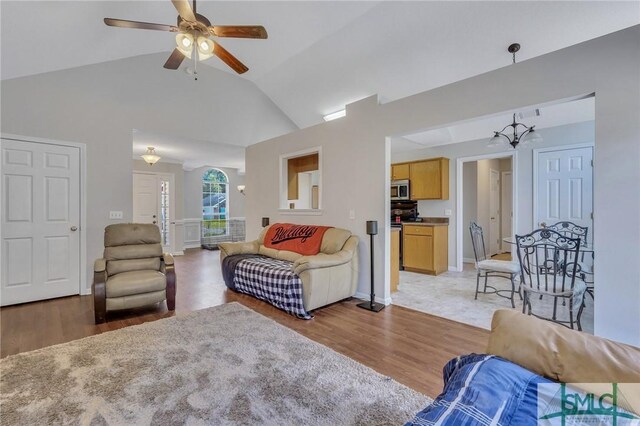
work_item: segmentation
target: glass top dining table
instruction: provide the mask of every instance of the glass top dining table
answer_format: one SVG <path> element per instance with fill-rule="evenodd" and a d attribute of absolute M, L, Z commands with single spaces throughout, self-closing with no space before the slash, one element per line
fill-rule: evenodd
<path fill-rule="evenodd" d="M 594 247 L 592 243 L 586 243 L 586 244 L 581 242 L 580 247 L 580 251 L 583 252 L 594 253 L 595 251 Z M 513 237 L 506 237 L 501 240 L 506 243 L 515 245 L 516 243 L 515 238 Z"/>

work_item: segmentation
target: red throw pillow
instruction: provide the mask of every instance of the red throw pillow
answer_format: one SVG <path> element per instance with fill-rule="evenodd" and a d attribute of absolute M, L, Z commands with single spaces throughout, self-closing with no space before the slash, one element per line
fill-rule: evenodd
<path fill-rule="evenodd" d="M 287 223 L 278 223 L 271 226 L 266 233 L 264 241 L 264 246 L 272 249 L 292 251 L 304 255 L 315 255 L 319 253 L 321 247 L 322 239 L 326 230 L 332 227 L 307 225 L 298 225 Z"/>

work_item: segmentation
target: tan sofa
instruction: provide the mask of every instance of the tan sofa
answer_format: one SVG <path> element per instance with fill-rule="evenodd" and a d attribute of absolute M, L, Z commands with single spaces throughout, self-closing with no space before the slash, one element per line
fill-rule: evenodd
<path fill-rule="evenodd" d="M 317 255 L 305 256 L 290 251 L 270 249 L 264 246 L 264 238 L 269 227 L 264 227 L 258 239 L 250 242 L 226 243 L 219 243 L 221 262 L 227 256 L 238 254 L 258 254 L 278 259 L 293 262 L 293 270 L 300 278 L 302 282 L 304 307 L 307 312 L 332 303 L 351 297 L 355 294 L 358 282 L 358 237 L 352 235 L 350 231 L 338 228 L 331 228 L 326 231 L 322 240 L 320 251 Z"/>
<path fill-rule="evenodd" d="M 585 392 L 601 395 L 611 390 L 610 382 L 618 383 L 628 405 L 622 407 L 640 415 L 640 348 L 618 343 L 520 313 L 514 310 L 499 310 L 494 313 L 487 353 L 499 356 L 538 374 L 558 382 L 569 383 Z"/>
<path fill-rule="evenodd" d="M 96 260 L 94 264 L 94 278 L 93 287 L 95 323 L 105 322 L 107 311 L 135 308 L 162 302 L 166 299 L 169 311 L 175 309 L 176 280 L 173 257 L 169 254 L 163 254 L 159 229 L 154 224 L 115 224 L 106 226 L 104 236 L 104 257 Z"/>

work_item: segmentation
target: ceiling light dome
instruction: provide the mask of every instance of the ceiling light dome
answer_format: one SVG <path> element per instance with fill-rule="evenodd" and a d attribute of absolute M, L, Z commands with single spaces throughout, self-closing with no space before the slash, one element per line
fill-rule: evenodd
<path fill-rule="evenodd" d="M 177 48 L 182 54 L 188 58 L 192 58 L 192 54 L 194 39 L 193 35 L 189 33 L 178 33 L 176 36 L 176 42 Z"/>
<path fill-rule="evenodd" d="M 158 161 L 162 158 L 155 153 L 155 148 L 153 147 L 147 147 L 147 150 L 145 154 L 141 155 L 145 162 L 151 166 L 158 162 Z"/>
<path fill-rule="evenodd" d="M 205 60 L 213 56 L 214 46 L 213 41 L 208 38 L 203 36 L 199 36 L 197 40 L 198 58 L 200 60 Z"/>

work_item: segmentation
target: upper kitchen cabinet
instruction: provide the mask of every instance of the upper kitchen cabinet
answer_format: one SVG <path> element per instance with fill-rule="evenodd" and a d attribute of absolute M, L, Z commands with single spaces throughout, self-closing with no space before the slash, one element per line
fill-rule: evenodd
<path fill-rule="evenodd" d="M 410 167 L 409 163 L 402 163 L 398 164 L 393 164 L 391 167 L 391 180 L 403 180 L 410 179 Z"/>
<path fill-rule="evenodd" d="M 433 159 L 423 160 L 409 163 L 409 173 L 411 197 L 412 200 L 449 200 L 449 159 L 445 158 L 435 158 Z"/>

